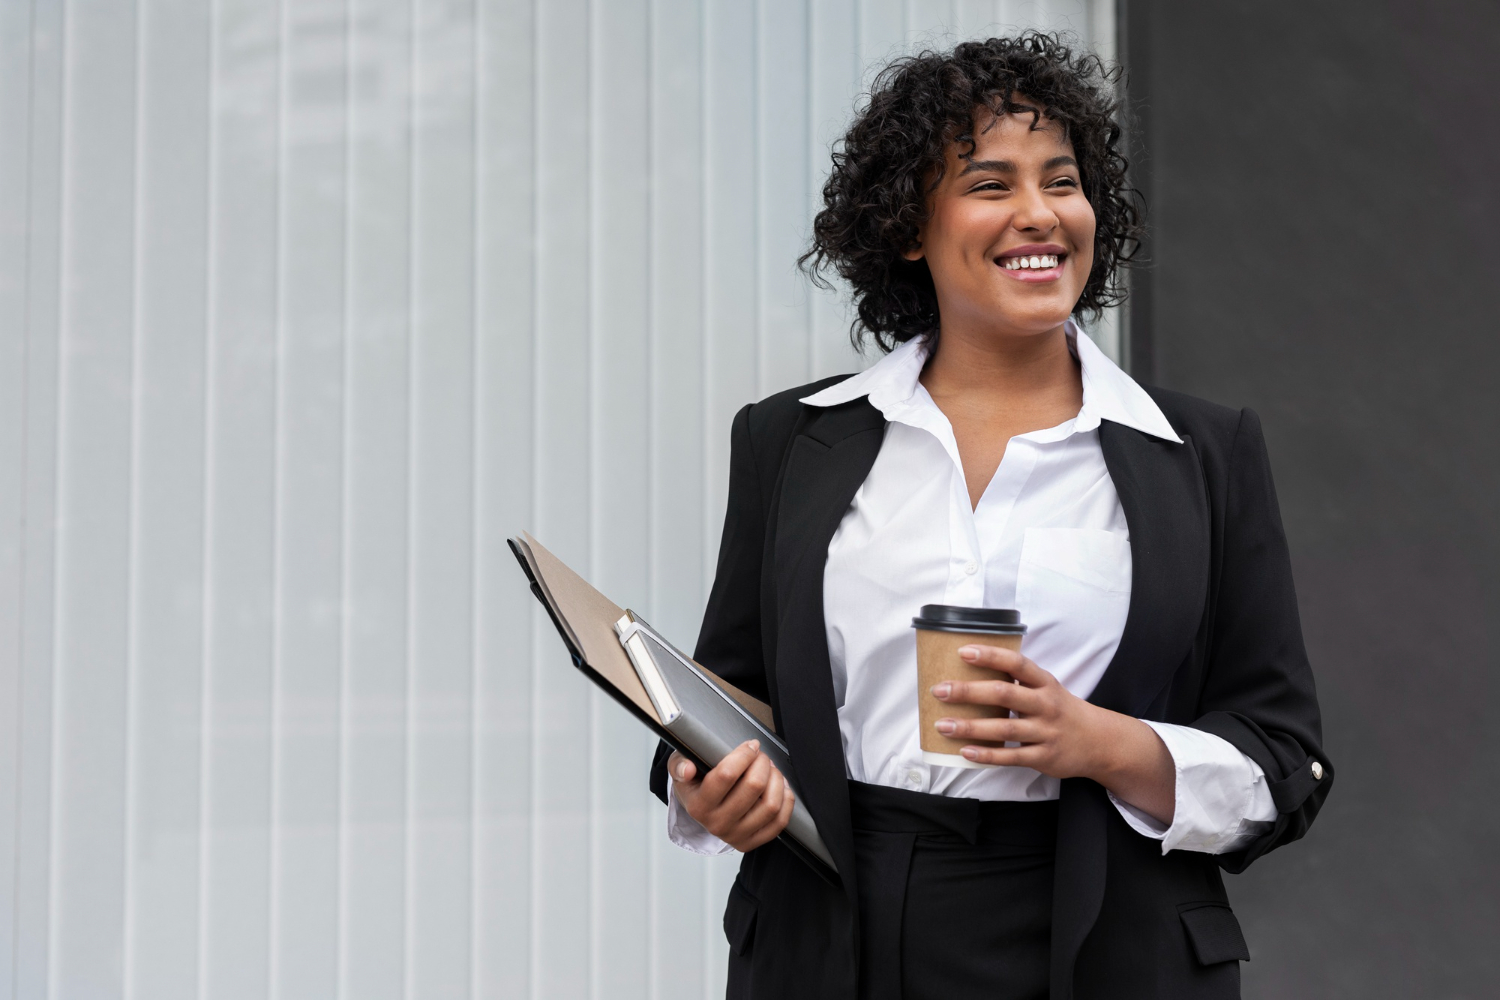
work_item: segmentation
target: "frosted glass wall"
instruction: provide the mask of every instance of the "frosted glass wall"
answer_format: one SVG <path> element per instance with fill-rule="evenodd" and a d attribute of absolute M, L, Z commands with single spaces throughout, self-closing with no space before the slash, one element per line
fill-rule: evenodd
<path fill-rule="evenodd" d="M 613 596 L 690 646 L 710 578 L 725 488 L 728 420 L 740 404 L 780 388 L 855 367 L 838 298 L 811 294 L 794 269 L 834 137 L 869 66 L 907 48 L 1037 22 L 1113 48 L 1113 3 L 748 0 L 400 0 L 5 0 L 0 3 L 0 859 L 0 996 L 29 1000 L 308 998 L 698 998 L 721 995 L 725 947 L 718 923 L 734 860 L 705 861 L 669 846 L 645 782 L 652 741 L 572 672 L 503 545 L 527 527 Z"/>

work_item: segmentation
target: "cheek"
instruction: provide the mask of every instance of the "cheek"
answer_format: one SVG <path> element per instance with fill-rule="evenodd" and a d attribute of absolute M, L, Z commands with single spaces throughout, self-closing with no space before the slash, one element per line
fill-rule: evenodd
<path fill-rule="evenodd" d="M 955 200 L 940 208 L 934 215 L 930 224 L 932 234 L 940 245 L 942 254 L 955 261 L 971 258 L 977 254 L 983 256 L 1004 231 L 1008 222 L 1008 215 L 995 210 L 994 204 L 976 200 L 966 202 Z"/>
<path fill-rule="evenodd" d="M 1095 215 L 1091 205 L 1080 196 L 1076 205 L 1070 206 L 1062 218 L 1063 224 L 1077 253 L 1088 258 L 1091 264 L 1094 253 L 1094 242 L 1097 228 Z"/>

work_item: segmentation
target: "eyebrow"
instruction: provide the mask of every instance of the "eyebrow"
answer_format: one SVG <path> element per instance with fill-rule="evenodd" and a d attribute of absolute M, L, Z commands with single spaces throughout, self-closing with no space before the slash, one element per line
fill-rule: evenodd
<path fill-rule="evenodd" d="M 971 173 L 985 171 L 1001 173 L 1016 173 L 1016 166 L 1012 161 L 1004 160 L 986 160 L 984 161 L 970 161 L 966 167 L 961 171 L 959 176 L 967 175 Z M 1077 162 L 1072 156 L 1060 155 L 1047 160 L 1042 166 L 1042 170 L 1046 171 L 1069 165 L 1077 167 Z"/>

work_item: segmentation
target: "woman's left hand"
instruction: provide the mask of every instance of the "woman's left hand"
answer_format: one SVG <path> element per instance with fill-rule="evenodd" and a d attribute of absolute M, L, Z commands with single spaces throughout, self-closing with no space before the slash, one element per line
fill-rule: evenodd
<path fill-rule="evenodd" d="M 965 661 L 1004 673 L 1015 680 L 941 682 L 933 687 L 932 694 L 945 703 L 967 703 L 997 706 L 1012 710 L 1017 717 L 968 720 L 945 718 L 936 721 L 938 731 L 955 739 L 1020 743 L 1015 747 L 965 746 L 962 755 L 977 763 L 1027 767 L 1056 778 L 1086 777 L 1095 780 L 1129 803 L 1170 824 L 1175 808 L 1175 772 L 1170 754 L 1156 733 L 1140 720 L 1099 707 L 1072 694 L 1051 674 L 1014 650 L 984 645 L 970 645 L 958 650 Z"/>

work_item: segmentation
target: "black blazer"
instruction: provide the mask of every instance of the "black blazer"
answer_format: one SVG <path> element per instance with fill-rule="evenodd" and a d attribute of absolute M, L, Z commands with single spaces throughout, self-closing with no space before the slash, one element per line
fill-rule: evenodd
<path fill-rule="evenodd" d="M 1322 750 L 1319 708 L 1301 634 L 1288 553 L 1258 417 L 1164 390 L 1147 389 L 1185 443 L 1170 443 L 1106 420 L 1100 427 L 1101 446 L 1130 530 L 1134 583 L 1123 637 L 1090 701 L 1136 717 L 1196 727 L 1223 737 L 1265 770 L 1279 814 L 1273 829 L 1233 855 L 1169 852 L 1127 827 L 1098 783 L 1082 778 L 1062 781 L 1051 953 L 1053 999 L 1238 997 L 1239 961 L 1250 957 L 1220 877 L 1305 834 L 1332 783 L 1333 770 Z M 769 702 L 794 762 L 794 780 L 843 876 L 843 889 L 831 888 L 776 841 L 745 854 L 723 918 L 730 943 L 729 998 L 856 998 L 859 946 L 853 833 L 823 617 L 823 571 L 829 542 L 882 445 L 885 419 L 864 397 L 830 409 L 804 406 L 798 399 L 841 380 L 842 376 L 777 394 L 740 411 L 733 422 L 728 505 L 716 574 L 694 657 L 730 681 Z M 651 789 L 665 800 L 667 749 L 662 746 L 651 771 Z"/>

